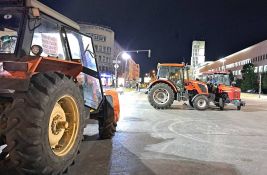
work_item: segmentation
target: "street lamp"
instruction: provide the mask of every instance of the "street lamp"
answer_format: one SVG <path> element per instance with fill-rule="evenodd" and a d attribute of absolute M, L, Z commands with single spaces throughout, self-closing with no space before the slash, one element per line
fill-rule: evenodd
<path fill-rule="evenodd" d="M 117 79 L 117 69 L 119 68 L 118 61 L 119 56 L 121 56 L 121 54 L 124 59 L 131 58 L 129 54 L 127 53 L 135 53 L 144 52 L 148 52 L 148 58 L 152 57 L 151 56 L 151 51 L 150 49 L 148 50 L 136 50 L 122 51 L 118 53 L 115 59 L 115 66 L 114 64 L 115 72 L 115 90 L 117 87 L 117 82 L 118 84 Z"/>
<path fill-rule="evenodd" d="M 122 58 L 125 60 L 127 60 L 131 58 L 131 57 L 128 53 L 124 52 L 122 54 Z"/>

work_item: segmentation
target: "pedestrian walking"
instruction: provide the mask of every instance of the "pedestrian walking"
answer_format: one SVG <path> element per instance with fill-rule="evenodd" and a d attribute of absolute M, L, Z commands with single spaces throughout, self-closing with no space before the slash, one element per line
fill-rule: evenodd
<path fill-rule="evenodd" d="M 136 86 L 136 91 L 139 91 L 139 83 L 137 81 Z"/>

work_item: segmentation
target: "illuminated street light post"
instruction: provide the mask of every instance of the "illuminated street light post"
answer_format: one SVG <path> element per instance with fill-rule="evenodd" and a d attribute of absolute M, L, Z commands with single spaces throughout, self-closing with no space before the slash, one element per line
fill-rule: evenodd
<path fill-rule="evenodd" d="M 114 64 L 115 72 L 115 90 L 117 87 L 117 82 L 118 84 L 117 79 L 117 69 L 119 68 L 118 61 L 119 56 L 124 55 L 124 56 L 129 58 L 130 56 L 130 55 L 126 53 L 135 53 L 144 52 L 148 52 L 148 58 L 152 57 L 151 56 L 151 51 L 150 49 L 148 50 L 134 50 L 126 51 L 122 51 L 118 53 L 115 59 L 115 66 Z"/>

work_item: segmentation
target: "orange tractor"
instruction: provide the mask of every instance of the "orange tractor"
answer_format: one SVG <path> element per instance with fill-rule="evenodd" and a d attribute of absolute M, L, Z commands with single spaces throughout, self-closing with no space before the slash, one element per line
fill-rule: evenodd
<path fill-rule="evenodd" d="M 234 104 L 237 108 L 237 110 L 240 110 L 242 106 L 245 106 L 245 102 L 241 100 L 240 96 L 241 94 L 241 89 L 237 87 L 232 86 L 233 82 L 230 81 L 230 72 L 224 71 L 209 71 L 207 72 L 203 72 L 201 76 L 200 75 L 201 80 L 207 83 L 209 92 L 209 101 L 213 102 L 214 104 L 220 108 L 220 110 L 223 110 L 226 104 Z"/>
<path fill-rule="evenodd" d="M 191 106 L 198 110 L 203 110 L 207 109 L 209 105 L 208 95 L 208 89 L 205 83 L 199 81 L 189 80 L 188 72 L 189 68 L 183 64 L 178 64 L 172 63 L 174 64 L 158 64 L 157 78 L 155 81 L 151 82 L 148 88 L 148 99 L 150 103 L 154 108 L 159 109 L 167 109 L 173 104 L 174 100 L 181 101 L 188 101 Z"/>
<path fill-rule="evenodd" d="M 0 7 L 0 128 L 0 147 L 6 147 L 0 153 L 0 161 L 8 164 L 20 173 L 35 174 L 61 174 L 67 170 L 77 156 L 83 136 L 83 131 L 90 118 L 99 120 L 99 138 L 108 139 L 114 135 L 119 117 L 119 106 L 118 95 L 112 91 L 103 92 L 93 47 L 92 39 L 87 35 L 80 32 L 80 28 L 78 24 L 35 0 L 0 0 Z"/>

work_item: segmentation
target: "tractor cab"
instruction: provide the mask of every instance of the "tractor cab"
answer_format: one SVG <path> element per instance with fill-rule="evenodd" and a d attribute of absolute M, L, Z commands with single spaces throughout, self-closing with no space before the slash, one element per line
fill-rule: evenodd
<path fill-rule="evenodd" d="M 158 64 L 157 69 L 157 79 L 160 80 L 167 80 L 171 82 L 181 91 L 185 90 L 184 89 L 184 82 L 187 81 L 188 81 L 188 67 L 183 64 Z"/>
<path fill-rule="evenodd" d="M 13 0 L 9 1 L 5 0 L 0 2 L 0 79 L 0 94 L 8 90 L 17 91 L 25 91 L 28 89 L 31 76 L 37 72 L 41 72 L 58 71 L 63 73 L 68 76 L 75 77 L 79 83 L 83 88 L 83 93 L 85 105 L 94 109 L 98 109 L 103 98 L 103 92 L 99 78 L 99 74 L 98 70 L 91 37 L 80 32 L 80 27 L 77 23 L 48 7 L 36 0 Z M 22 71 L 17 77 L 18 73 L 14 74 L 10 71 Z M 26 71 L 28 73 L 21 73 Z"/>
<path fill-rule="evenodd" d="M 39 55 L 47 57 L 48 56 L 66 60 L 70 60 L 71 56 L 68 54 L 67 45 L 64 45 L 64 36 L 63 31 L 67 31 L 67 28 L 78 32 L 80 28 L 78 24 L 68 18 L 64 16 L 35 0 L 1 0 L 0 5 L 0 60 L 8 60 L 23 57 L 29 55 L 34 56 Z M 32 48 L 33 45 L 41 46 L 39 48 L 35 47 Z"/>

